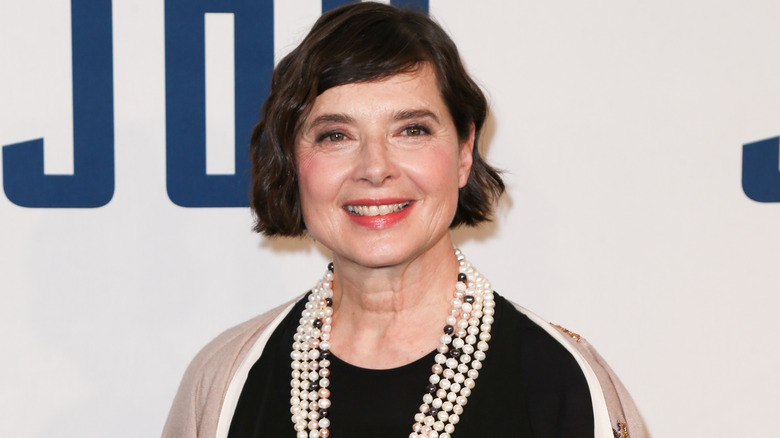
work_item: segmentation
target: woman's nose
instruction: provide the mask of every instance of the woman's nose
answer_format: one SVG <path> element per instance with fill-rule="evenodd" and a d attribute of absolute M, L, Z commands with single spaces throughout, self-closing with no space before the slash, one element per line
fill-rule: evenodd
<path fill-rule="evenodd" d="M 369 181 L 372 185 L 380 185 L 398 176 L 398 168 L 395 155 L 391 145 L 385 137 L 375 137 L 366 139 L 361 142 L 360 151 L 357 163 L 357 177 L 361 180 Z"/>

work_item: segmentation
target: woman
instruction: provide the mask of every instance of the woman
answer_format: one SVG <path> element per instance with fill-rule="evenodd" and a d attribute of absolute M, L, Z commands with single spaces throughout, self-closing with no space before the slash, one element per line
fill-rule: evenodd
<path fill-rule="evenodd" d="M 589 437 L 643 436 L 631 399 L 605 364 L 576 334 L 556 329 L 501 297 L 453 245 L 449 229 L 459 225 L 473 226 L 490 218 L 493 204 L 505 189 L 499 174 L 481 158 L 476 143 L 486 115 L 485 97 L 463 68 L 455 46 L 441 28 L 424 15 L 374 3 L 356 3 L 324 13 L 303 42 L 275 67 L 270 94 L 252 138 L 253 180 L 252 207 L 257 219 L 256 230 L 269 236 L 300 236 L 307 233 L 333 252 L 333 261 L 315 287 L 304 297 L 232 329 L 218 337 L 197 356 L 186 373 L 163 433 L 165 437 L 452 437 Z"/>

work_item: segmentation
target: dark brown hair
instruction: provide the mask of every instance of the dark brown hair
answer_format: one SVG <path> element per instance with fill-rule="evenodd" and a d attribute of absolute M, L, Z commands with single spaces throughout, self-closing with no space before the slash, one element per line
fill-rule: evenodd
<path fill-rule="evenodd" d="M 455 45 L 441 27 L 424 14 L 377 3 L 359 2 L 339 7 L 322 15 L 299 46 L 280 61 L 273 73 L 270 93 L 262 108 L 261 117 L 252 134 L 250 152 L 253 165 L 252 172 L 251 206 L 256 218 L 255 230 L 268 236 L 299 236 L 305 232 L 296 168 L 295 147 L 296 136 L 317 96 L 330 88 L 351 83 L 377 81 L 397 74 L 414 72 L 427 62 L 435 72 L 439 89 L 455 125 L 459 139 L 463 141 L 468 138 L 472 122 L 476 132 L 476 143 L 487 114 L 487 102 L 482 92 L 465 71 Z M 472 226 L 491 219 L 494 203 L 504 191 L 504 185 L 499 173 L 482 159 L 475 143 L 473 150 L 473 162 L 467 184 L 459 190 L 458 206 L 450 227 L 461 225 Z"/>

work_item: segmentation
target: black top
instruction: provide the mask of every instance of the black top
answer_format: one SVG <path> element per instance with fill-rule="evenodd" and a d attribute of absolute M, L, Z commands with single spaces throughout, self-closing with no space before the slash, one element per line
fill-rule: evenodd
<path fill-rule="evenodd" d="M 488 351 L 475 386 L 453 434 L 453 438 L 513 437 L 560 438 L 593 438 L 593 412 L 588 385 L 580 368 L 569 352 L 543 329 L 530 320 L 505 299 L 495 294 L 496 305 Z M 349 364 L 332 355 L 330 370 L 331 407 L 329 411 L 331 438 L 364 437 L 408 438 L 427 385 L 436 352 L 428 355 L 402 367 L 384 370 L 363 369 Z M 251 369 L 239 399 L 229 431 L 229 438 L 292 438 L 296 436 L 290 414 L 290 355 L 293 338 L 306 299 L 304 296 L 272 334 L 261 356 Z"/>

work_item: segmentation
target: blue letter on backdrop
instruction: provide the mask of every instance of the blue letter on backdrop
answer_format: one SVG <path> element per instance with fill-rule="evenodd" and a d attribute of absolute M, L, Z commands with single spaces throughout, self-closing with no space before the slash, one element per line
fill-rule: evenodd
<path fill-rule="evenodd" d="M 186 207 L 235 207 L 248 206 L 249 172 L 248 145 L 252 129 L 258 118 L 260 108 L 267 95 L 273 66 L 273 0 L 165 0 L 165 15 L 167 166 L 167 188 L 169 197 L 175 204 Z M 234 13 L 235 69 L 235 175 L 206 175 L 205 43 L 204 18 L 207 13 Z"/>
<path fill-rule="evenodd" d="M 37 139 L 6 146 L 3 150 L 3 179 L 5 193 L 10 201 L 23 207 L 78 208 L 103 206 L 111 200 L 114 192 L 114 136 L 113 103 L 112 32 L 111 0 L 71 0 L 74 145 L 74 175 L 44 175 L 43 139 Z"/>
<path fill-rule="evenodd" d="M 744 193 L 750 198 L 759 202 L 780 202 L 780 172 L 779 168 L 780 150 L 780 137 L 776 137 L 744 145 L 743 150 L 742 183 Z"/>

